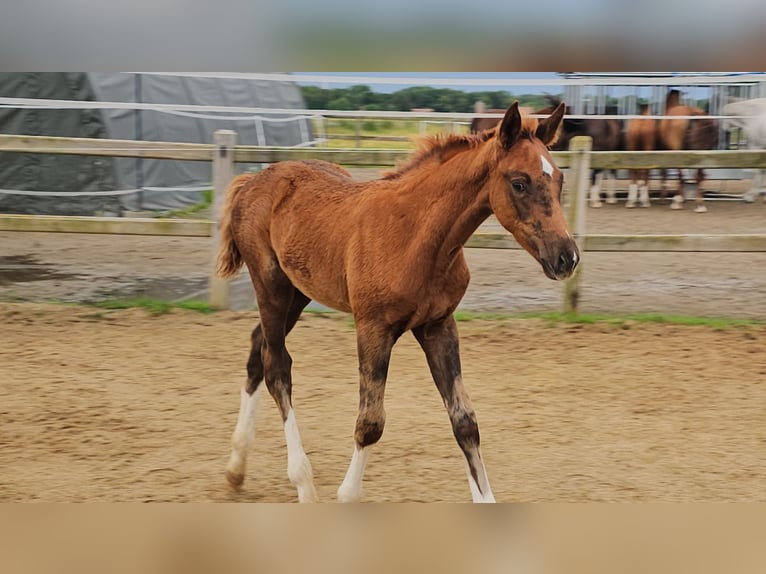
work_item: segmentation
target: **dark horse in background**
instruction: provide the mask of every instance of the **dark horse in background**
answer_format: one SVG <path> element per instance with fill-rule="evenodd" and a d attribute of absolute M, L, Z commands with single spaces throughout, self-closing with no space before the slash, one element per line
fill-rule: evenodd
<path fill-rule="evenodd" d="M 708 150 L 716 148 L 718 144 L 718 125 L 716 120 L 708 117 L 706 112 L 700 108 L 682 105 L 680 101 L 681 91 L 671 88 L 666 97 L 665 116 L 699 116 L 699 118 L 664 118 L 659 121 L 657 128 L 657 141 L 661 150 Z M 696 179 L 695 212 L 700 213 L 707 212 L 701 186 L 704 179 L 704 170 L 698 169 Z M 678 172 L 679 186 L 671 205 L 671 209 L 681 209 L 684 201 L 683 190 L 683 173 L 680 168 Z M 666 189 L 665 170 L 663 170 L 663 196 Z"/>
<path fill-rule="evenodd" d="M 591 118 L 570 118 L 565 115 L 559 131 L 558 140 L 550 147 L 554 151 L 567 151 L 573 137 L 580 136 L 588 136 L 592 138 L 592 151 L 615 151 L 624 149 L 623 126 L 621 120 L 595 117 Z M 604 171 L 610 175 L 607 191 L 607 203 L 612 204 L 616 203 L 615 188 L 615 175 L 613 170 L 593 170 L 591 174 L 591 182 L 590 203 L 592 207 L 601 207 L 601 186 Z M 499 118 L 476 117 L 472 120 L 470 128 L 472 134 L 497 126 Z M 550 114 L 561 104 L 561 99 L 548 93 L 545 97 L 550 105 L 532 113 L 541 115 Z M 607 106 L 606 113 L 612 115 L 617 114 L 617 106 Z M 487 113 L 502 112 L 505 110 L 487 110 Z M 571 114 L 571 109 L 567 106 L 566 115 Z"/>
<path fill-rule="evenodd" d="M 565 115 L 557 141 L 551 148 L 556 151 L 564 151 L 569 149 L 572 138 L 579 136 L 587 136 L 592 138 L 592 151 L 615 151 L 624 149 L 623 125 L 622 120 L 596 117 L 590 118 L 569 118 Z M 613 170 L 592 170 L 591 177 L 590 206 L 595 207 L 601 207 L 601 187 L 604 171 L 610 176 L 607 188 L 607 203 L 612 204 L 616 203 L 615 188 L 615 174 Z M 534 113 L 538 114 L 549 114 L 561 103 L 561 99 L 547 94 L 546 98 L 551 105 Z M 607 106 L 605 113 L 612 116 L 617 113 L 617 106 Z M 566 113 L 570 115 L 571 111 L 568 106 Z"/>
<path fill-rule="evenodd" d="M 474 134 L 494 127 L 500 123 L 501 118 L 493 117 L 476 117 L 472 119 L 470 126 L 470 133 Z M 504 109 L 490 109 L 485 111 L 488 113 L 504 114 L 506 110 Z"/>

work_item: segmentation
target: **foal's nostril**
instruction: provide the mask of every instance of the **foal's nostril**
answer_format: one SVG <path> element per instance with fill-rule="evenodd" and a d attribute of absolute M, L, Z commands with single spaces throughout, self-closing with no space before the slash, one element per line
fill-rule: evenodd
<path fill-rule="evenodd" d="M 568 277 L 573 273 L 579 261 L 579 254 L 576 246 L 571 249 L 565 248 L 561 251 L 556 259 L 554 266 L 556 275 L 560 277 Z"/>

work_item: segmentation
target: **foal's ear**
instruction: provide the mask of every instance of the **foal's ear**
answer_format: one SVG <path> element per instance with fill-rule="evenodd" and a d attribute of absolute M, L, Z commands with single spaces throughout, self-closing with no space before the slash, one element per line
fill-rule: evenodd
<path fill-rule="evenodd" d="M 519 101 L 514 101 L 507 110 L 498 130 L 498 139 L 502 147 L 509 150 L 516 142 L 520 135 L 522 122 L 519 110 Z"/>
<path fill-rule="evenodd" d="M 549 117 L 542 120 L 539 123 L 535 133 L 536 137 L 542 141 L 546 146 L 550 146 L 556 141 L 558 134 L 558 130 L 564 115 L 566 107 L 565 103 L 562 101 Z"/>

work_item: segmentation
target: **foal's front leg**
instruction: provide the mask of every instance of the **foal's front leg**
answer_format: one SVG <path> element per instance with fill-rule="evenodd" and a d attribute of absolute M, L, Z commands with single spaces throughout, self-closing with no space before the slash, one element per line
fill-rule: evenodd
<path fill-rule="evenodd" d="M 473 502 L 495 502 L 486 473 L 480 451 L 480 439 L 478 426 L 473 408 L 463 385 L 460 360 L 457 327 L 454 319 L 452 315 L 444 319 L 421 326 L 412 331 L 425 352 L 428 364 L 451 420 L 454 435 L 465 457 L 469 486 L 471 491 Z"/>
<path fill-rule="evenodd" d="M 373 325 L 357 320 L 357 340 L 360 378 L 359 401 L 359 411 L 354 434 L 355 446 L 351 461 L 344 479 L 337 492 L 338 502 L 357 502 L 361 500 L 364 471 L 370 449 L 381 437 L 385 424 L 384 393 L 391 352 L 398 335 L 388 327 Z"/>

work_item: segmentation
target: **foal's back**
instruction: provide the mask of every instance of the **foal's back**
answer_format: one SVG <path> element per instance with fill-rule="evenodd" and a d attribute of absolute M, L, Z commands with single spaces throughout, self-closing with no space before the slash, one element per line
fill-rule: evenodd
<path fill-rule="evenodd" d="M 395 184 L 386 180 L 355 182 L 349 173 L 337 165 L 317 160 L 280 162 L 255 175 L 249 176 L 242 186 L 247 191 L 235 193 L 231 201 L 231 228 L 234 241 L 251 272 L 268 273 L 278 267 L 295 287 L 311 298 L 327 306 L 344 311 L 352 311 L 348 290 L 362 280 L 374 284 L 381 273 L 390 278 L 391 270 L 386 268 L 390 254 L 401 253 L 410 240 L 410 235 L 403 233 L 390 233 L 389 219 L 396 218 L 402 208 L 392 197 L 391 191 Z"/>

